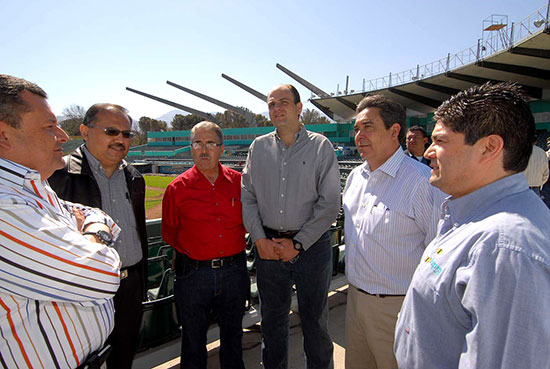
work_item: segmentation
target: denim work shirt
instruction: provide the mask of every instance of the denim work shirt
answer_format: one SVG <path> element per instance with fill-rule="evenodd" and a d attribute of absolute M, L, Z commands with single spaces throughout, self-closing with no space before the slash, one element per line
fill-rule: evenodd
<path fill-rule="evenodd" d="M 442 216 L 436 237 L 427 248 L 413 278 L 397 322 L 394 350 L 400 368 L 547 368 L 550 362 L 550 312 L 548 305 L 550 298 L 550 211 L 535 193 L 529 190 L 525 176 L 520 172 L 496 181 L 460 198 L 448 198 L 442 206 Z"/>

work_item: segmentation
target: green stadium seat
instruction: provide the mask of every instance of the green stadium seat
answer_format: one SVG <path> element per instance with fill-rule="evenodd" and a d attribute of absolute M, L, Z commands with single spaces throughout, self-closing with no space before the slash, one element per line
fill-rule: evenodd
<path fill-rule="evenodd" d="M 148 301 L 151 301 L 163 298 L 174 294 L 175 271 L 171 268 L 169 268 L 164 271 L 159 287 L 147 290 L 147 295 Z"/>
<path fill-rule="evenodd" d="M 152 301 L 142 303 L 143 313 L 139 337 L 138 351 L 142 351 L 179 337 L 181 333 L 177 309 L 174 296 L 170 296 Z"/>
<path fill-rule="evenodd" d="M 165 244 L 158 249 L 157 256 L 160 256 L 165 255 L 171 262 L 174 258 L 175 251 L 174 248 L 169 245 Z"/>
<path fill-rule="evenodd" d="M 159 288 L 165 271 L 171 267 L 171 261 L 164 255 L 162 256 L 157 256 L 148 258 L 148 266 L 147 289 Z"/>

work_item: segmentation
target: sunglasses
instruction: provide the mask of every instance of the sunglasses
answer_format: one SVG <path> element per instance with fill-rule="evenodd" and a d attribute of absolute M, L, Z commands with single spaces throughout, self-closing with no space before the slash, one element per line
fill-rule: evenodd
<path fill-rule="evenodd" d="M 122 133 L 123 138 L 133 138 L 134 134 L 130 130 L 126 130 L 122 131 L 111 127 L 105 128 L 94 125 L 89 125 L 90 128 L 97 128 L 101 130 L 107 135 L 113 137 L 115 137 Z"/>

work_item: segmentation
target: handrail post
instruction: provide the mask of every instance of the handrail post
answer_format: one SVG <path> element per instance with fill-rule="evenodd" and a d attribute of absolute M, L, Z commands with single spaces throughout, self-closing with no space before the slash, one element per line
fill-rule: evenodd
<path fill-rule="evenodd" d="M 510 50 L 513 46 L 514 40 L 514 22 L 513 23 L 512 21 L 511 26 L 510 38 L 509 45 Z"/>

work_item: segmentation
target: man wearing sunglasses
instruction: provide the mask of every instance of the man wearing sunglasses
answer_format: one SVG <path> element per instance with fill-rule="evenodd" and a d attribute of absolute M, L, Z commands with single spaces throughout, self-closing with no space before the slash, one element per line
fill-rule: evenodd
<path fill-rule="evenodd" d="M 124 160 L 128 152 L 131 141 L 131 119 L 125 108 L 114 104 L 95 104 L 87 111 L 80 129 L 85 143 L 65 158 L 65 167 L 55 172 L 49 179 L 50 184 L 60 197 L 66 200 L 100 208 L 112 217 L 123 230 L 114 246 L 120 256 L 122 262 L 120 287 L 114 298 L 115 312 L 115 327 L 108 340 L 113 349 L 108 359 L 108 368 L 131 368 L 138 337 L 142 313 L 142 302 L 145 296 L 147 241 L 144 204 L 145 190 L 145 182 L 141 174 Z"/>

